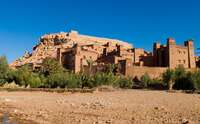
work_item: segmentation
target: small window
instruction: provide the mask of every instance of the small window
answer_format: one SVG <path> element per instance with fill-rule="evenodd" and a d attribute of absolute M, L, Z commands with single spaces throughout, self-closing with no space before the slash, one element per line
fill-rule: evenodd
<path fill-rule="evenodd" d="M 184 65 L 186 62 L 186 60 L 183 60 Z"/>
<path fill-rule="evenodd" d="M 181 63 L 181 60 L 178 60 L 179 63 Z"/>

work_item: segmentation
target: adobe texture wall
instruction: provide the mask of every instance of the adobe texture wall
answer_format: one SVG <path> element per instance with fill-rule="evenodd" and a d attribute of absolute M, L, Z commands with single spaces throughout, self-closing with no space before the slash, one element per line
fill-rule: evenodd
<path fill-rule="evenodd" d="M 120 61 L 119 66 L 119 71 L 127 77 L 135 78 L 135 77 L 139 78 L 145 74 L 146 73 L 152 78 L 159 78 L 163 72 L 165 72 L 167 69 L 167 67 L 152 67 L 138 66 L 134 66 L 132 65 L 130 60 L 123 60 L 125 61 Z"/>
<path fill-rule="evenodd" d="M 55 58 L 67 69 L 76 72 L 80 72 L 85 66 L 89 66 L 90 61 L 94 66 L 110 64 L 118 64 L 122 67 L 119 67 L 119 72 L 127 76 L 131 76 L 132 77 L 136 76 L 140 77 L 146 73 L 148 73 L 152 78 L 159 77 L 161 73 L 167 69 L 165 68 L 175 68 L 182 64 L 186 68 L 196 68 L 196 63 L 194 53 L 194 48 L 193 41 L 191 40 L 186 41 L 184 45 L 177 45 L 173 38 L 168 38 L 166 45 L 161 45 L 158 43 L 154 44 L 153 52 L 148 52 L 141 48 L 134 48 L 131 44 L 119 40 L 113 39 L 102 38 L 84 35 L 79 34 L 77 31 L 73 31 L 69 32 L 64 32 L 53 34 L 45 35 L 41 37 L 39 43 L 33 49 L 33 53 L 26 53 L 24 56 L 10 64 L 11 67 L 19 67 L 26 64 L 29 64 L 33 66 L 33 68 L 40 68 L 42 63 L 45 58 Z"/>
<path fill-rule="evenodd" d="M 135 78 L 136 77 L 140 78 L 142 76 L 146 73 L 152 78 L 158 78 L 163 75 L 161 74 L 164 73 L 167 69 L 168 68 L 160 67 L 141 67 L 133 66 L 128 68 L 127 68 L 126 72 L 126 76 L 129 77 Z"/>
<path fill-rule="evenodd" d="M 155 67 L 164 67 L 175 68 L 181 65 L 186 68 L 195 68 L 196 66 L 195 60 L 194 49 L 193 41 L 191 40 L 186 41 L 184 44 L 185 45 L 177 45 L 174 39 L 172 38 L 168 38 L 167 41 L 167 45 L 160 45 L 159 43 L 155 43 L 154 45 L 154 49 L 153 54 L 154 52 L 153 59 L 154 60 L 153 62 Z"/>

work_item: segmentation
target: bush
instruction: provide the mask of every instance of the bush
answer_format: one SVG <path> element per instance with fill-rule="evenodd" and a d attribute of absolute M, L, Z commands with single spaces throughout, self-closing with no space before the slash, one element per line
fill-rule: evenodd
<path fill-rule="evenodd" d="M 118 78 L 118 77 L 114 75 L 115 74 L 108 72 L 109 73 L 98 72 L 100 73 L 96 73 L 92 78 L 92 81 L 91 81 L 93 85 L 93 87 L 105 85 L 118 86 L 117 82 Z"/>
<path fill-rule="evenodd" d="M 108 64 L 106 68 L 106 73 L 114 73 L 115 68 L 116 70 L 117 65 L 115 64 Z"/>
<path fill-rule="evenodd" d="M 175 78 L 175 74 L 174 70 L 170 69 L 167 69 L 166 72 L 163 73 L 162 76 L 163 81 L 165 85 L 167 85 L 169 90 L 172 90 L 174 84 Z"/>
<path fill-rule="evenodd" d="M 37 88 L 42 86 L 42 84 L 39 74 L 35 73 L 33 73 L 31 68 L 29 66 L 25 65 L 26 66 L 23 66 L 17 70 L 12 70 L 11 68 L 8 72 L 7 77 L 7 81 L 9 82 L 13 82 L 13 81 L 17 83 L 15 84 L 19 84 L 18 85 L 27 87 L 28 85 L 32 88 Z"/>
<path fill-rule="evenodd" d="M 28 69 L 30 68 L 27 66 L 22 66 L 22 67 L 15 71 L 13 77 L 14 75 L 14 82 L 15 80 L 16 84 L 19 84 L 21 86 L 28 86 L 28 83 L 29 79 L 31 76 L 32 71 Z"/>
<path fill-rule="evenodd" d="M 65 70 L 64 69 L 60 63 L 55 59 L 51 58 L 48 58 L 44 59 L 42 63 L 42 67 L 40 71 L 40 73 L 45 74 L 43 75 L 47 76 L 52 74 L 61 73 Z"/>
<path fill-rule="evenodd" d="M 57 74 L 52 74 L 47 77 L 47 81 L 46 82 L 45 87 L 52 88 L 58 88 L 56 87 L 65 88 L 81 88 L 82 86 L 81 79 L 82 78 L 77 75 L 72 73 L 55 73 Z"/>
<path fill-rule="evenodd" d="M 32 73 L 31 72 L 30 76 L 27 81 L 27 84 L 30 85 L 31 88 L 38 88 L 42 87 L 42 83 L 40 78 L 38 74 Z"/>
<path fill-rule="evenodd" d="M 131 78 L 126 78 L 122 77 L 117 80 L 117 81 L 119 85 L 120 88 L 123 88 L 128 89 L 133 88 L 133 82 Z"/>
<path fill-rule="evenodd" d="M 51 74 L 47 77 L 47 81 L 46 82 L 45 87 L 51 88 L 55 88 L 60 87 L 61 88 L 65 88 L 65 87 L 67 84 L 67 74 L 63 73 L 57 73 L 55 74 Z"/>
<path fill-rule="evenodd" d="M 173 87 L 174 89 L 179 90 L 197 90 L 199 87 L 199 83 L 200 79 L 199 77 L 200 75 L 198 71 L 194 72 L 186 72 L 186 70 L 182 67 L 181 66 L 175 69 L 175 83 Z"/>
<path fill-rule="evenodd" d="M 80 73 L 81 74 L 78 74 L 67 72 L 65 70 L 59 62 L 54 59 L 50 58 L 47 58 L 43 61 L 41 69 L 37 72 L 36 70 L 35 73 L 29 65 L 25 65 L 15 70 L 13 69 L 9 69 L 9 67 L 7 61 L 5 57 L 0 57 L 0 85 L 3 85 L 3 82 L 15 82 L 17 85 L 26 87 L 29 86 L 32 88 L 58 88 L 56 87 L 65 88 L 82 88 L 86 87 L 91 88 L 100 86 L 105 85 L 123 88 L 132 88 L 133 85 L 132 80 L 124 77 L 119 77 L 114 75 L 113 72 L 117 65 L 109 64 L 107 67 L 107 71 L 105 72 L 99 72 L 93 75 Z M 92 66 L 93 62 L 91 60 L 90 65 Z"/>
<path fill-rule="evenodd" d="M 9 68 L 7 60 L 5 56 L 0 56 L 0 84 L 2 84 L 6 82 L 7 75 Z"/>
<path fill-rule="evenodd" d="M 82 73 L 78 75 L 80 79 L 82 86 L 80 87 L 85 88 L 83 87 L 92 88 L 98 86 L 98 83 L 96 79 L 92 79 L 96 76 L 96 74 L 93 76 L 86 74 L 84 74 Z"/>
<path fill-rule="evenodd" d="M 151 81 L 148 85 L 148 88 L 153 89 L 159 90 L 163 90 L 166 89 L 166 85 L 163 83 L 162 79 L 156 78 L 155 79 L 151 79 Z"/>
<path fill-rule="evenodd" d="M 141 75 L 140 81 L 142 82 L 143 87 L 145 87 L 145 89 L 148 85 L 149 84 L 150 84 L 152 80 L 151 79 L 149 75 L 147 74 L 149 73 L 145 73 L 142 77 Z"/>
<path fill-rule="evenodd" d="M 86 83 L 88 79 L 87 78 L 89 77 L 83 78 L 81 78 L 83 77 L 77 74 L 72 73 L 68 73 L 67 78 L 67 83 L 65 87 L 68 88 L 79 88 L 83 87 L 83 82 L 85 81 Z"/>
<path fill-rule="evenodd" d="M 10 82 L 8 83 L 15 81 L 16 77 L 16 73 L 18 73 L 16 71 L 18 70 L 10 69 L 9 70 L 7 74 L 7 79 L 6 77 L 7 82 Z"/>
<path fill-rule="evenodd" d="M 193 78 L 192 79 L 195 84 L 195 89 L 196 89 L 200 90 L 200 70 L 198 70 L 193 73 Z"/>
<path fill-rule="evenodd" d="M 196 88 L 195 83 L 193 77 L 194 76 L 190 73 L 189 72 L 186 76 L 176 79 L 176 81 L 173 87 L 174 89 L 179 90 L 195 90 Z"/>

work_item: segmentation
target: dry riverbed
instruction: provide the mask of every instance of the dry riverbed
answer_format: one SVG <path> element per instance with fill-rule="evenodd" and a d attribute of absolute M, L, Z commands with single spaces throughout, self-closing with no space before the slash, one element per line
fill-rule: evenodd
<path fill-rule="evenodd" d="M 0 123 L 6 120 L 17 124 L 33 124 L 37 123 L 46 124 L 200 124 L 200 95 L 196 94 L 175 93 L 171 93 L 164 91 L 154 91 L 132 90 L 117 90 L 119 91 L 107 92 L 81 93 L 59 93 L 37 92 L 14 92 L 0 91 Z"/>

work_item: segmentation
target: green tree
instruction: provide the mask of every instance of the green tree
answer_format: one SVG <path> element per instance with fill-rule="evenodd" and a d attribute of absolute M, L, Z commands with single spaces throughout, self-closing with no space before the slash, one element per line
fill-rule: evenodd
<path fill-rule="evenodd" d="M 187 72 L 186 74 L 186 71 L 184 67 L 180 65 L 180 67 L 179 65 L 176 69 L 175 67 L 175 77 L 176 81 L 186 76 Z"/>
<path fill-rule="evenodd" d="M 117 81 L 118 83 L 120 88 L 122 88 L 129 89 L 133 87 L 133 82 L 131 78 L 120 77 Z"/>
<path fill-rule="evenodd" d="M 174 83 L 175 79 L 175 71 L 171 69 L 167 69 L 166 72 L 163 73 L 162 78 L 165 84 L 166 82 L 167 85 L 169 90 L 172 90 L 173 88 Z"/>
<path fill-rule="evenodd" d="M 60 73 L 62 73 L 64 70 L 63 66 L 55 59 L 51 58 L 47 58 L 43 60 L 41 70 L 40 72 L 46 76 L 53 74 Z"/>
<path fill-rule="evenodd" d="M 0 83 L 5 83 L 8 71 L 9 71 L 9 66 L 7 60 L 5 56 L 0 56 Z"/>
<path fill-rule="evenodd" d="M 66 84 L 67 86 L 68 80 L 67 82 L 68 76 L 66 73 L 54 73 L 56 74 L 51 74 L 47 77 L 47 81 L 45 85 L 45 86 L 49 88 L 55 88 L 60 87 L 61 88 L 65 88 Z"/>
<path fill-rule="evenodd" d="M 140 79 L 143 84 L 143 87 L 148 87 L 148 84 L 150 84 L 152 80 L 151 79 L 149 75 L 147 74 L 149 73 L 144 73 L 146 74 L 142 75 Z"/>

